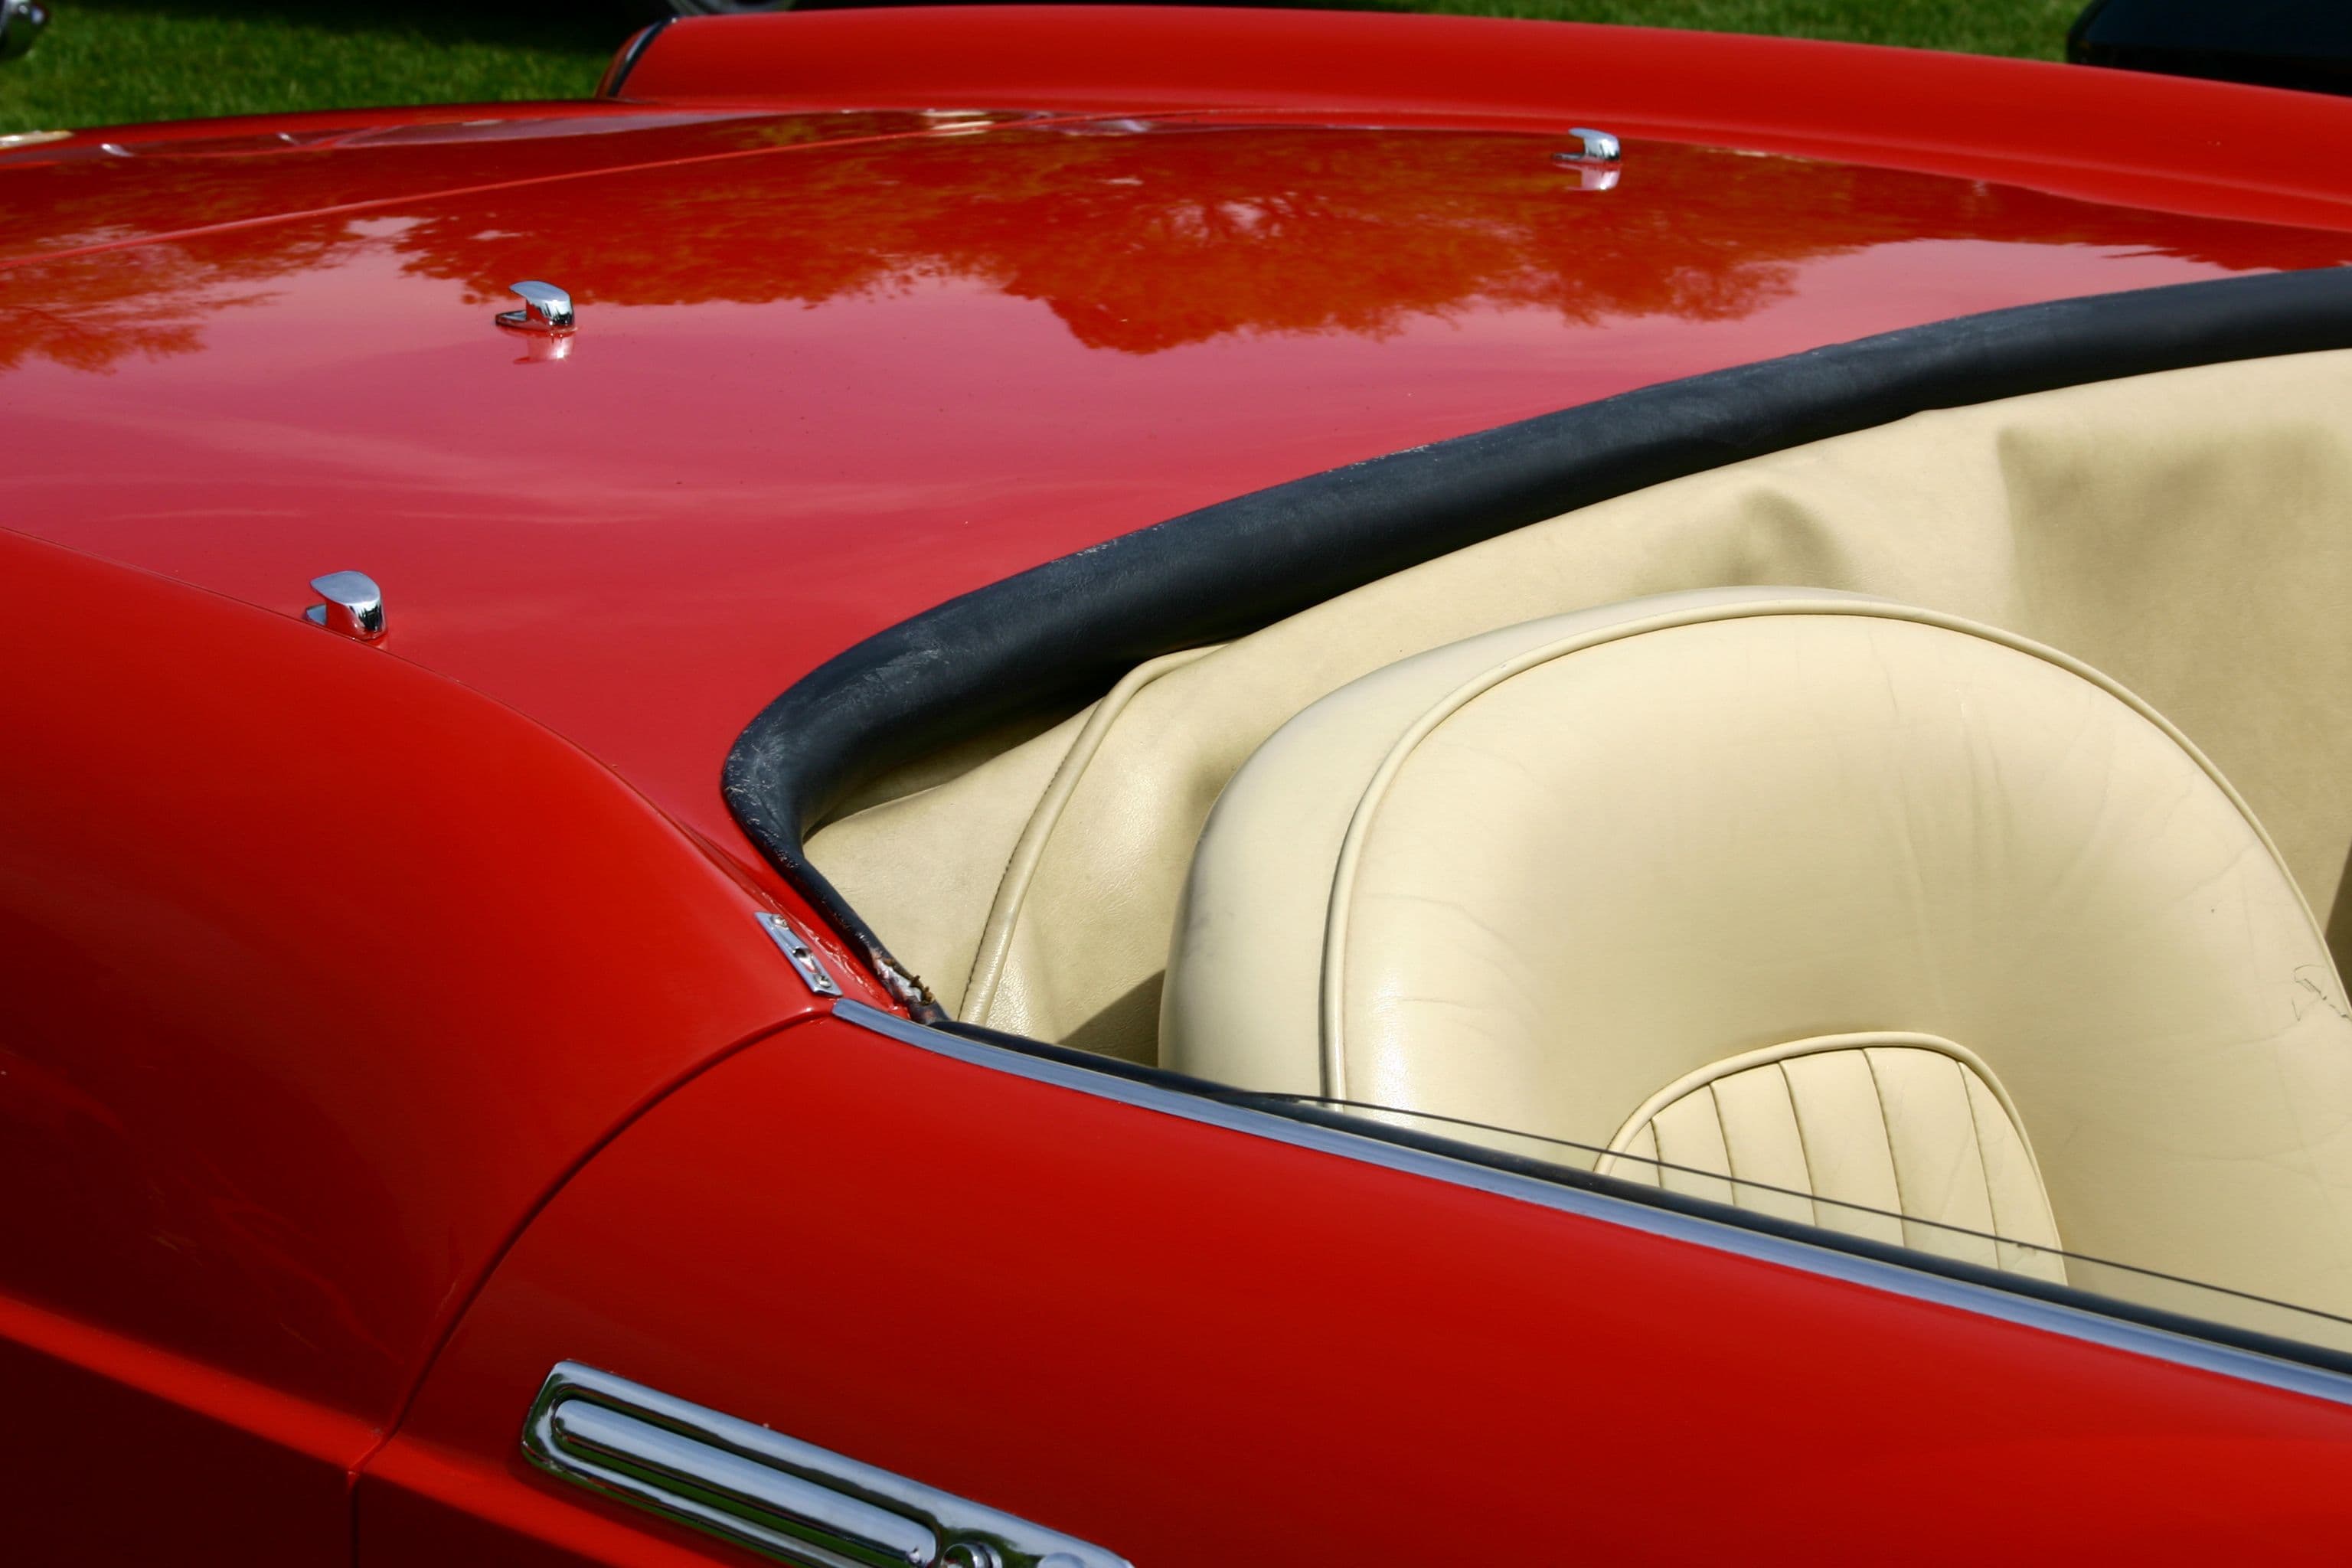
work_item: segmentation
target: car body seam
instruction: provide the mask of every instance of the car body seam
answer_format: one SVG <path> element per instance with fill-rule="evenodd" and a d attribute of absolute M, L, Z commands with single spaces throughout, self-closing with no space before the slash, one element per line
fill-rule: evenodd
<path fill-rule="evenodd" d="M 457 1331 L 510 1253 L 541 1215 L 581 1172 L 638 1121 L 693 1081 L 743 1051 L 828 1015 L 814 1009 L 758 1028 L 713 1052 L 652 1089 L 620 1114 L 609 1127 L 566 1163 L 517 1219 L 474 1277 L 453 1289 L 449 1307 L 375 1442 L 352 1463 L 348 1473 L 354 1486 L 385 1447 L 403 1433 L 416 1402 Z"/>

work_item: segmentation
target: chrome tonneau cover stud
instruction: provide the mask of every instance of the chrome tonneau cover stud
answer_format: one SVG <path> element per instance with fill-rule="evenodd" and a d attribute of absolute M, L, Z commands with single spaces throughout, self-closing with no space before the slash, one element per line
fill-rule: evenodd
<path fill-rule="evenodd" d="M 1565 163 L 1616 163 L 1622 160 L 1622 148 L 1618 138 L 1610 132 L 1575 126 L 1568 133 L 1580 140 L 1580 148 L 1575 152 L 1563 151 L 1554 153 L 1557 160 Z"/>
<path fill-rule="evenodd" d="M 575 329 L 576 320 L 571 297 L 565 289 L 541 280 L 527 279 L 509 284 L 509 290 L 526 301 L 522 309 L 499 312 L 494 321 L 503 328 L 541 332 L 567 332 Z"/>
<path fill-rule="evenodd" d="M 1578 171 L 1580 191 L 1606 191 L 1615 188 L 1621 174 L 1622 150 L 1618 138 L 1610 132 L 1580 127 L 1571 128 L 1570 134 L 1579 140 L 1578 150 L 1555 152 L 1554 161 Z"/>
<path fill-rule="evenodd" d="M 312 580 L 310 587 L 323 595 L 325 602 L 310 606 L 303 614 L 312 624 L 362 642 L 374 642 L 384 637 L 387 628 L 382 592 L 373 578 L 362 572 L 347 570 L 330 573 Z"/>

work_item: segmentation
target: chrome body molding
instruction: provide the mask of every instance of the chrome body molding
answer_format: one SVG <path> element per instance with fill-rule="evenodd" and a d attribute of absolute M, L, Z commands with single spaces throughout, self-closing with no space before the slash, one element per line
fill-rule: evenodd
<path fill-rule="evenodd" d="M 1131 1568 L 1124 1557 L 755 1425 L 583 1364 L 565 1361 L 553 1367 L 530 1409 L 520 1441 L 528 1460 L 553 1475 L 784 1563 L 823 1568 Z"/>
<path fill-rule="evenodd" d="M 1583 1217 L 1981 1315 L 2293 1393 L 2352 1406 L 2352 1374 L 2054 1300 L 1935 1270 L 1940 1261 L 1923 1254 L 1920 1268 L 1560 1183 L 1223 1099 L 1087 1068 L 932 1028 L 846 999 L 834 1005 L 835 1017 L 880 1036 L 965 1063 L 1207 1125 L 1486 1192 Z"/>
<path fill-rule="evenodd" d="M 817 952 L 784 917 L 763 910 L 756 915 L 761 925 L 812 993 L 821 997 L 839 997 L 844 994 Z"/>

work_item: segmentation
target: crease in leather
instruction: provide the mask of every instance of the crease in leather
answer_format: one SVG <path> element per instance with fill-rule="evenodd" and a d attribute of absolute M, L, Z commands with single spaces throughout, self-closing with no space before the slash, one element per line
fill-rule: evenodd
<path fill-rule="evenodd" d="M 972 969 L 989 910 L 1002 892 L 1005 869 L 1040 798 L 1096 706 L 1091 703 L 1040 733 L 960 773 L 858 810 L 834 825 L 824 835 L 827 866 L 847 885 L 865 888 L 884 912 L 894 950 L 915 972 L 929 978 L 937 1001 L 951 1014 L 962 1006 L 961 984 Z M 970 787 L 975 773 L 994 787 L 979 793 Z"/>
<path fill-rule="evenodd" d="M 963 992 L 963 1006 L 975 1017 L 986 1017 L 992 1009 L 1016 924 L 1045 848 L 1080 779 L 1097 753 L 1103 738 L 1137 692 L 1157 679 L 1216 650 L 1212 647 L 1172 653 L 1139 665 L 1091 709 L 1012 850 L 981 935 Z"/>

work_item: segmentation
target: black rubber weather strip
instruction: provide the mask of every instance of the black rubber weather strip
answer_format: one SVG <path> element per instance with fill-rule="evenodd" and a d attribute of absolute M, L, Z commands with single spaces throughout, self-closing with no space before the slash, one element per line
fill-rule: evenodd
<path fill-rule="evenodd" d="M 727 757 L 722 787 L 738 821 L 791 883 L 887 973 L 898 972 L 882 943 L 805 858 L 802 836 L 859 784 L 920 755 L 1024 715 L 1094 698 L 1146 658 L 1234 637 L 1420 562 L 1638 489 L 1926 412 L 2190 366 L 2352 346 L 2352 269 L 2334 268 L 2190 283 L 1999 310 L 1679 380 L 1322 472 L 1213 505 L 1065 556 L 946 602 L 855 645 L 796 681 L 751 721 Z"/>

